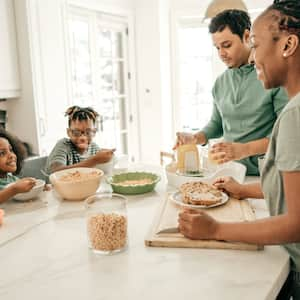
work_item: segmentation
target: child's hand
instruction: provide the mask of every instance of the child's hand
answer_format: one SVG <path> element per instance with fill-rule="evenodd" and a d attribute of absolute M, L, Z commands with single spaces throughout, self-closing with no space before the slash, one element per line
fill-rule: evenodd
<path fill-rule="evenodd" d="M 43 190 L 44 191 L 50 191 L 52 188 L 50 184 L 45 184 Z"/>
<path fill-rule="evenodd" d="M 114 152 L 117 149 L 102 149 L 94 155 L 94 157 L 96 164 L 103 163 L 107 162 L 111 160 Z"/>
<path fill-rule="evenodd" d="M 34 186 L 36 183 L 36 179 L 34 178 L 29 177 L 27 178 L 23 178 L 17 181 L 12 185 L 16 193 L 22 193 L 30 191 Z"/>

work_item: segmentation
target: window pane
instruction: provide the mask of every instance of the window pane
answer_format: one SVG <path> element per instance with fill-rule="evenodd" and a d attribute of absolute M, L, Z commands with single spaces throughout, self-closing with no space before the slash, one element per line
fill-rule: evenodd
<path fill-rule="evenodd" d="M 80 105 L 84 103 L 86 106 L 87 102 L 92 102 L 93 91 L 92 82 L 92 76 L 90 55 L 89 38 L 89 25 L 87 21 L 84 21 L 72 19 L 69 21 L 70 35 L 70 48 L 72 61 L 71 64 L 72 88 L 73 93 L 74 101 Z"/>
<path fill-rule="evenodd" d="M 212 67 L 212 42 L 207 27 L 200 27 L 196 28 L 181 28 L 179 32 L 180 58 L 180 114 L 182 129 L 187 130 L 195 130 L 200 129 L 207 123 L 210 118 L 212 107 L 212 97 L 211 92 L 213 80 Z"/>
<path fill-rule="evenodd" d="M 112 64 L 112 60 L 110 59 L 101 59 L 100 62 L 100 72 L 101 76 L 100 81 L 101 94 L 105 97 L 110 96 L 112 96 L 113 84 L 113 80 L 112 75 L 113 71 Z"/>
<path fill-rule="evenodd" d="M 114 94 L 118 95 L 123 94 L 124 94 L 124 83 L 123 62 L 116 62 L 114 63 L 113 72 L 113 80 Z"/>
<path fill-rule="evenodd" d="M 112 32 L 112 54 L 114 58 L 123 58 L 122 40 L 122 33 L 120 32 Z"/>
<path fill-rule="evenodd" d="M 100 57 L 107 57 L 111 58 L 112 56 L 112 42 L 111 31 L 105 29 L 99 28 L 99 44 L 100 54 L 99 52 Z"/>

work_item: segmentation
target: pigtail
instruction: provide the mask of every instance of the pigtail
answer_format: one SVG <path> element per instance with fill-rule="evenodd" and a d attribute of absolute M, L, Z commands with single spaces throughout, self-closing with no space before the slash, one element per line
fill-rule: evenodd
<path fill-rule="evenodd" d="M 99 115 L 94 109 L 90 107 L 86 107 L 72 106 L 73 107 L 69 107 L 66 111 L 65 114 L 68 118 L 69 127 L 71 122 L 71 121 L 80 120 L 88 120 L 88 119 L 92 120 L 95 125 L 97 120 L 97 119 L 99 116 Z"/>

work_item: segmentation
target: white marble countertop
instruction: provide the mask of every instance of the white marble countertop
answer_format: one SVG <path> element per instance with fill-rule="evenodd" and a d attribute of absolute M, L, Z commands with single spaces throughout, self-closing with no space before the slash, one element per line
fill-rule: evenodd
<path fill-rule="evenodd" d="M 2 205 L 6 211 L 5 222 L 0 229 L 0 300 L 28 299 L 32 300 L 87 299 L 170 299 L 174 300 L 178 299 L 274 299 L 286 278 L 289 270 L 289 259 L 287 253 L 279 246 L 265 247 L 264 251 L 250 251 L 168 248 L 149 248 L 144 246 L 144 238 L 152 222 L 156 210 L 165 195 L 166 186 L 164 178 L 158 185 L 155 192 L 128 198 L 129 245 L 127 250 L 118 254 L 107 256 L 95 255 L 88 249 L 85 220 L 83 210 L 83 203 L 61 202 L 54 197 L 52 192 L 45 192 L 41 199 L 31 203 L 22 204 L 12 202 Z M 265 216 L 267 211 L 263 200 L 253 200 L 252 203 L 259 217 Z M 150 166 L 143 169 L 152 171 Z"/>

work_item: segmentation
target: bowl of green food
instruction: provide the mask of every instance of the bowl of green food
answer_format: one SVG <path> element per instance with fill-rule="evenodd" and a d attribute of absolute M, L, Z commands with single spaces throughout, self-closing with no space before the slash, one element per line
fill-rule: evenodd
<path fill-rule="evenodd" d="M 161 179 L 159 175 L 153 173 L 147 172 L 127 172 L 125 173 L 115 174 L 107 179 L 107 182 L 111 185 L 114 192 L 116 193 L 130 195 L 141 194 L 153 191 L 156 185 Z"/>

